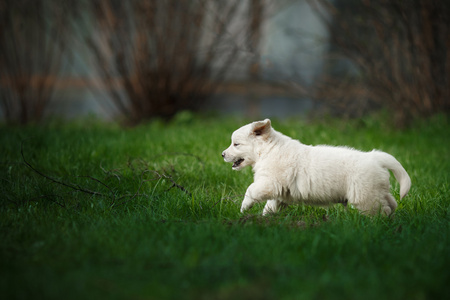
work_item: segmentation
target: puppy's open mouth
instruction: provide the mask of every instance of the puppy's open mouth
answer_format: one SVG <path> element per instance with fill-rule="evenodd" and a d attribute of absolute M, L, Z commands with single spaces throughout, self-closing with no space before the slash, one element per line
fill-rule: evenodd
<path fill-rule="evenodd" d="M 245 160 L 241 158 L 242 159 L 240 159 L 235 162 L 234 163 L 232 167 L 232 168 L 236 168 L 240 166 L 239 165 Z"/>

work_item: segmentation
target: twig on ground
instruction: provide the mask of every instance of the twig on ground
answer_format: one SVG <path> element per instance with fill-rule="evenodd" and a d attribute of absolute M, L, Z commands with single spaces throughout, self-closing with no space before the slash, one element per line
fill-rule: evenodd
<path fill-rule="evenodd" d="M 98 192 L 89 190 L 81 187 L 79 185 L 75 185 L 58 180 L 50 176 L 43 173 L 35 168 L 26 160 L 24 155 L 23 152 L 23 142 L 21 145 L 21 155 L 24 162 L 27 167 L 28 167 L 36 173 L 45 178 L 53 182 L 72 189 L 78 191 L 89 194 L 97 196 L 105 197 L 106 195 L 103 194 Z"/>
<path fill-rule="evenodd" d="M 161 174 L 156 171 L 152 170 L 154 171 L 150 171 L 154 173 L 159 177 L 158 179 L 162 178 L 167 179 L 172 183 L 172 185 L 167 191 L 175 187 L 179 189 L 185 193 L 190 196 L 192 196 L 193 195 L 182 186 L 176 183 L 172 178 L 172 177 L 165 174 Z"/>
<path fill-rule="evenodd" d="M 170 176 L 164 173 L 161 173 L 155 170 L 149 170 L 147 165 L 146 167 L 141 173 L 139 186 L 135 193 L 128 193 L 116 198 L 113 188 L 102 181 L 94 177 L 86 175 L 87 176 L 75 176 L 79 178 L 87 178 L 100 184 L 108 189 L 109 194 L 105 194 L 82 187 L 78 184 L 70 183 L 60 180 L 48 175 L 37 169 L 27 161 L 23 152 L 23 142 L 21 145 L 21 154 L 24 164 L 33 171 L 39 175 L 52 182 L 63 186 L 79 192 L 101 197 L 110 198 L 111 202 L 110 206 L 111 208 L 122 205 L 125 203 L 134 199 L 140 195 L 140 191 L 144 183 L 147 182 L 156 180 L 165 179 L 173 183 L 167 191 L 168 191 L 175 187 L 190 196 L 193 196 L 186 188 L 179 184 Z M 120 181 L 120 176 L 117 174 L 110 171 L 106 171 L 103 167 L 100 166 L 103 172 L 109 176 L 114 176 Z M 154 173 L 156 176 L 150 179 L 144 180 L 144 175 L 147 173 Z M 130 161 L 128 165 L 134 172 L 135 169 Z M 62 207 L 66 205 L 55 201 L 53 201 Z M 38 198 L 45 197 L 49 195 L 38 196 Z M 128 197 L 128 199 L 124 200 L 119 203 L 117 202 Z M 200 160 L 199 158 L 194 155 L 188 155 L 193 156 Z"/>

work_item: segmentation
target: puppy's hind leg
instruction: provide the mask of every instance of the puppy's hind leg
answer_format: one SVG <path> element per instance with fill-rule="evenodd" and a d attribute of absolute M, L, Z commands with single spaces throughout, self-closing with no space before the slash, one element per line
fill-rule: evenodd
<path fill-rule="evenodd" d="M 395 209 L 397 208 L 397 204 L 394 198 L 391 194 L 387 193 L 384 197 L 385 198 L 380 199 L 379 204 L 379 213 L 386 215 L 384 216 L 389 216 L 394 213 Z M 375 209 L 377 206 L 375 203 L 374 207 Z M 373 208 L 373 212 L 375 212 L 375 211 Z"/>
<path fill-rule="evenodd" d="M 388 193 L 385 197 L 386 201 L 387 201 L 388 207 L 386 206 L 382 209 L 384 209 L 384 213 L 388 216 L 394 212 L 398 205 L 395 199 L 392 195 Z"/>
<path fill-rule="evenodd" d="M 396 208 L 397 204 L 394 199 L 389 193 L 383 197 L 377 198 L 380 200 L 362 201 L 352 205 L 359 210 L 362 214 L 369 215 L 375 215 L 380 213 L 386 216 L 388 216 L 392 214 Z"/>

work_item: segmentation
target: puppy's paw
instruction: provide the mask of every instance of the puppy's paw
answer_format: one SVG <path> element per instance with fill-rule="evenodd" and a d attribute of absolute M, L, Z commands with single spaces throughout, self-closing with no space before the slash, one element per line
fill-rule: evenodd
<path fill-rule="evenodd" d="M 252 202 L 254 201 L 252 201 L 247 198 L 246 197 L 242 203 L 241 208 L 241 213 L 245 213 L 244 212 L 252 207 L 254 203 Z"/>

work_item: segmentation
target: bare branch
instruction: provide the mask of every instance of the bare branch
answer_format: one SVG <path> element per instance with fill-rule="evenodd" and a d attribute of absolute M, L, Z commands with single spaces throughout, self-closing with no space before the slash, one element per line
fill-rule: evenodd
<path fill-rule="evenodd" d="M 42 172 L 33 167 L 25 158 L 24 154 L 23 153 L 23 143 L 22 141 L 21 148 L 21 154 L 23 161 L 27 167 L 28 167 L 36 173 L 52 182 L 69 188 L 78 191 L 92 195 L 97 196 L 105 197 L 107 196 L 103 194 L 95 191 L 93 191 L 68 183 L 58 180 L 55 178 L 45 174 Z"/>
<path fill-rule="evenodd" d="M 169 181 L 172 185 L 166 190 L 168 191 L 173 188 L 177 188 L 186 194 L 191 197 L 192 195 L 185 187 L 177 183 L 170 175 L 154 170 L 150 170 L 146 167 L 139 175 L 139 185 L 134 193 L 127 193 L 117 197 L 116 196 L 113 188 L 104 182 L 92 176 L 75 176 L 78 178 L 86 178 L 96 182 L 107 188 L 109 192 L 109 194 L 102 193 L 85 188 L 77 184 L 66 182 L 55 178 L 44 173 L 36 168 L 30 163 L 27 161 L 23 152 L 23 141 L 21 147 L 21 155 L 24 164 L 33 171 L 44 178 L 52 182 L 63 186 L 79 192 L 110 199 L 110 208 L 120 206 L 135 199 L 137 196 L 141 195 L 140 192 L 144 183 L 151 181 L 164 179 Z M 153 178 L 145 180 L 143 176 L 148 173 L 156 174 Z M 110 171 L 106 171 L 102 166 L 101 168 L 104 172 L 109 175 Z M 133 165 L 129 161 L 129 167 L 134 171 Z M 65 207 L 65 205 L 55 201 L 60 207 Z M 115 177 L 120 181 L 120 175 L 114 174 Z M 49 195 L 38 196 L 38 198 L 45 197 Z M 186 152 L 185 155 L 190 156 Z"/>

